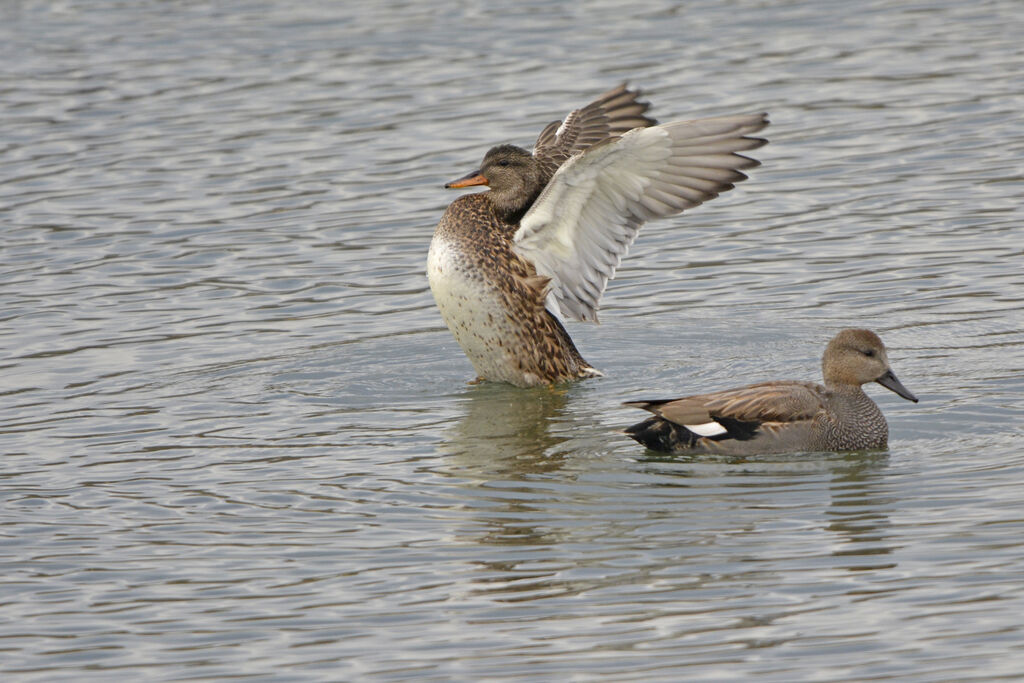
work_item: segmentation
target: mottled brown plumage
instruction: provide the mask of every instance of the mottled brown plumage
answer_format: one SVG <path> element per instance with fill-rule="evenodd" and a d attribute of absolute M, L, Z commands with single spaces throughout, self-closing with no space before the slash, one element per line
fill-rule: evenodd
<path fill-rule="evenodd" d="M 744 455 L 796 451 L 855 450 L 887 447 L 888 427 L 883 414 L 861 387 L 864 383 L 877 382 L 906 399 L 917 402 L 917 398 L 902 385 L 890 369 L 884 345 L 878 336 L 869 330 L 847 329 L 836 335 L 827 346 L 822 363 L 825 385 L 800 381 L 767 382 L 716 392 L 666 400 L 628 402 L 623 405 L 645 409 L 656 416 L 628 428 L 627 434 L 650 449 L 675 453 L 718 453 Z"/>
<path fill-rule="evenodd" d="M 517 226 L 498 219 L 485 193 L 461 196 L 444 215 L 435 233 L 432 253 L 451 250 L 459 255 L 452 259 L 431 259 L 432 281 L 438 306 L 450 329 L 473 363 L 479 378 L 528 386 L 581 378 L 599 373 L 583 359 L 558 319 L 545 308 L 547 278 L 538 275 L 532 265 L 512 252 L 511 233 Z"/>
<path fill-rule="evenodd" d="M 536 141 L 534 155 L 546 175 L 545 184 L 565 161 L 575 154 L 582 152 L 596 144 L 634 129 L 656 125 L 658 121 L 645 115 L 650 106 L 647 102 L 637 101 L 641 91 L 631 91 L 623 84 L 604 94 L 588 105 L 567 115 L 564 121 L 553 121 L 543 130 Z"/>

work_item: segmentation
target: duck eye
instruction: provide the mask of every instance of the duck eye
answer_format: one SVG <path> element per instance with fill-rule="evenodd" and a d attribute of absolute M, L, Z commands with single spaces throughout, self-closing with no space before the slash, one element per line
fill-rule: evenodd
<path fill-rule="evenodd" d="M 507 160 L 503 159 L 498 161 L 498 166 L 504 167 L 508 167 L 511 163 Z"/>
<path fill-rule="evenodd" d="M 863 350 L 862 352 L 865 356 L 869 357 L 873 357 L 875 356 L 875 352 L 873 349 Z"/>

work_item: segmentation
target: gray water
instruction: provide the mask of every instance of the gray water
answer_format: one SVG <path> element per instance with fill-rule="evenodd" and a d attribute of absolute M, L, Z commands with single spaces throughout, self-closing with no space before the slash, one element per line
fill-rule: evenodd
<path fill-rule="evenodd" d="M 1024 677 L 1024 125 L 1024 12 L 1019 2 L 719 2 L 559 3 L 107 2 L 0 3 L 0 451 L 0 675 L 5 680 L 499 680 L 983 680 Z M 474 373 L 436 313 L 423 270 L 432 229 L 453 195 L 440 185 L 473 169 L 492 143 L 530 144 L 543 125 L 625 79 L 645 89 L 660 120 L 766 110 L 772 119 L 761 167 L 736 190 L 680 217 L 648 225 L 604 297 L 601 326 L 570 324 L 577 346 L 607 377 L 549 391 L 466 384 Z M 817 379 L 824 342 L 846 326 L 872 327 L 886 340 L 896 375 L 923 400 L 915 406 L 876 386 L 868 388 L 890 420 L 890 448 L 883 452 L 740 459 L 657 457 L 617 432 L 643 416 L 619 403 L 776 378 Z"/>

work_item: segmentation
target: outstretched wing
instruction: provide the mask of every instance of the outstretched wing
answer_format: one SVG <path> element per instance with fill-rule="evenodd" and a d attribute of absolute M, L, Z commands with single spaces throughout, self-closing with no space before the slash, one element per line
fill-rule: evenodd
<path fill-rule="evenodd" d="M 641 94 L 640 90 L 630 90 L 623 84 L 603 94 L 585 107 L 570 112 L 563 121 L 554 121 L 543 130 L 535 144 L 533 155 L 541 164 L 548 176 L 553 175 L 560 165 L 572 156 L 608 138 L 618 136 L 635 128 L 655 125 L 657 121 L 644 115 L 650 105 L 646 102 L 637 101 Z"/>
<path fill-rule="evenodd" d="M 747 177 L 739 170 L 756 166 L 759 162 L 736 153 L 765 145 L 764 139 L 745 137 L 768 125 L 764 113 L 675 122 L 630 131 L 617 138 L 611 138 L 569 159 L 560 167 L 522 220 L 513 238 L 515 251 L 534 265 L 538 273 L 551 279 L 551 293 L 563 314 L 577 320 L 597 320 L 597 310 L 603 290 L 645 221 L 678 213 L 717 196 Z"/>

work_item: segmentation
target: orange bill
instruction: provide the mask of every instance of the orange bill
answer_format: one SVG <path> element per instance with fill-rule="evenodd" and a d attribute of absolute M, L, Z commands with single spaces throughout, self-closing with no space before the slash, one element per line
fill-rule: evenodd
<path fill-rule="evenodd" d="M 450 189 L 455 188 L 459 188 L 482 185 L 488 185 L 489 181 L 478 169 L 466 175 L 453 181 L 446 183 L 444 187 Z"/>

